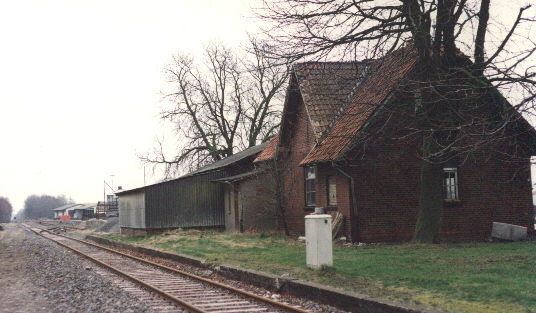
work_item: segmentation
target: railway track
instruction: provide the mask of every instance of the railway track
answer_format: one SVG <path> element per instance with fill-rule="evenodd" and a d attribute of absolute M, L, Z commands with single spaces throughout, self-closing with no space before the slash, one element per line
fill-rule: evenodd
<path fill-rule="evenodd" d="M 301 308 L 267 298 L 189 273 L 127 254 L 93 243 L 53 233 L 48 230 L 26 224 L 22 224 L 35 233 L 75 252 L 129 280 L 149 290 L 187 310 L 193 312 L 227 313 L 236 312 L 298 312 L 302 313 L 309 312 Z M 164 311 L 171 311 L 167 307 Z"/>

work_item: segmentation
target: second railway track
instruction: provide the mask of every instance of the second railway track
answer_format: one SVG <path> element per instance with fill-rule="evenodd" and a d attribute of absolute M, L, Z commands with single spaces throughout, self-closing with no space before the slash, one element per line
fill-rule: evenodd
<path fill-rule="evenodd" d="M 53 233 L 43 229 L 29 225 L 24 225 L 35 233 L 55 242 L 128 279 L 150 290 L 192 312 L 230 313 L 235 312 L 298 312 L 302 313 L 309 312 L 304 309 L 254 294 L 214 281 L 140 258 L 89 242 Z"/>

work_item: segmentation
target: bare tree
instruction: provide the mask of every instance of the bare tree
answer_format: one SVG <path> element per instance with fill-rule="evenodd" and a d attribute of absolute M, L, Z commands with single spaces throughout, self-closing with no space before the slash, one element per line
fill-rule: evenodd
<path fill-rule="evenodd" d="M 0 197 L 0 222 L 3 223 L 9 223 L 11 219 L 12 211 L 12 206 L 8 198 L 2 197 Z"/>
<path fill-rule="evenodd" d="M 413 98 L 415 113 L 407 124 L 399 126 L 404 128 L 403 137 L 421 138 L 420 155 L 422 160 L 420 184 L 419 210 L 414 238 L 418 242 L 431 242 L 438 239 L 443 209 L 442 165 L 450 159 L 457 157 L 467 158 L 468 154 L 491 150 L 502 145 L 510 145 L 508 152 L 494 151 L 512 163 L 518 158 L 526 161 L 527 155 L 516 151 L 517 138 L 533 130 L 524 121 L 520 113 L 533 114 L 536 97 L 536 74 L 533 55 L 536 50 L 536 43 L 530 37 L 536 14 L 530 5 L 519 5 L 517 13 L 510 25 L 503 25 L 500 16 L 491 16 L 492 6 L 489 0 L 386 0 L 382 1 L 358 0 L 265 0 L 263 7 L 258 9 L 258 15 L 271 24 L 265 35 L 279 47 L 273 57 L 294 61 L 305 58 L 326 59 L 381 59 L 404 47 L 409 48 L 416 54 L 417 62 L 410 81 L 405 84 L 405 92 Z M 508 102 L 497 90 L 505 93 L 512 103 Z M 381 103 L 369 103 L 377 107 Z"/>
<path fill-rule="evenodd" d="M 140 156 L 140 161 L 157 166 L 164 165 L 166 179 L 177 175 L 183 165 L 192 169 L 211 162 L 216 161 L 231 155 L 238 149 L 243 149 L 266 141 L 274 135 L 279 124 L 283 87 L 288 77 L 288 66 L 276 64 L 273 60 L 266 57 L 269 46 L 250 37 L 249 53 L 239 53 L 221 44 L 210 44 L 205 49 L 203 63 L 197 63 L 195 59 L 187 55 L 178 55 L 173 58 L 174 63 L 165 69 L 168 78 L 173 90 L 164 96 L 170 105 L 161 112 L 161 118 L 173 124 L 179 138 L 177 155 L 167 158 L 161 141 L 152 153 Z"/>

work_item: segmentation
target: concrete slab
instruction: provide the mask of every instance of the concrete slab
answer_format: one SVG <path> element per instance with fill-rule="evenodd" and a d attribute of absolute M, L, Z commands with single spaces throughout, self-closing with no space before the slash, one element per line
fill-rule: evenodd
<path fill-rule="evenodd" d="M 492 229 L 492 235 L 491 233 L 492 238 L 495 238 L 503 240 L 516 241 L 526 240 L 527 236 L 527 227 L 497 222 L 493 222 Z"/>

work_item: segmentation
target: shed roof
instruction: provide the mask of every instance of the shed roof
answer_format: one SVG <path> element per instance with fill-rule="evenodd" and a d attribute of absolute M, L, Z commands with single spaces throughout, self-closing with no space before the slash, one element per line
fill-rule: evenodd
<path fill-rule="evenodd" d="M 223 159 L 202 167 L 179 178 L 192 176 L 200 174 L 206 172 L 215 170 L 220 169 L 237 162 L 241 160 L 254 155 L 261 152 L 268 144 L 267 142 L 248 148 Z"/>
<path fill-rule="evenodd" d="M 90 203 L 88 204 L 78 204 L 78 206 L 73 208 L 73 210 L 78 210 L 93 209 L 98 206 L 97 205 L 96 203 Z"/>
<path fill-rule="evenodd" d="M 80 204 L 67 204 L 62 206 L 61 206 L 54 209 L 52 210 L 55 211 L 63 211 L 69 208 L 71 208 L 75 206 L 77 206 Z"/>
<path fill-rule="evenodd" d="M 233 164 L 248 157 L 254 156 L 262 151 L 268 144 L 267 142 L 246 149 L 221 160 L 215 162 L 205 166 L 199 169 L 184 175 L 177 178 L 154 184 L 150 185 L 127 190 L 122 191 L 115 194 L 118 195 L 124 195 L 137 192 L 142 192 L 147 187 L 148 187 L 182 179 L 209 172 L 219 170 L 225 167 Z"/>
<path fill-rule="evenodd" d="M 243 173 L 236 175 L 220 178 L 211 181 L 214 181 L 212 182 L 226 183 L 230 183 L 243 180 L 256 175 L 263 173 L 263 171 L 258 169 L 249 172 Z"/>

